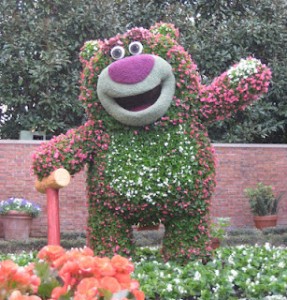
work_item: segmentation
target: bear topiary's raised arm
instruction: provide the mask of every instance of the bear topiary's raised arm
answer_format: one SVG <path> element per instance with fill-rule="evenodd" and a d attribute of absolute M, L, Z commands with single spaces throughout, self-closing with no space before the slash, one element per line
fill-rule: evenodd
<path fill-rule="evenodd" d="M 264 93 L 267 93 L 269 84 L 271 79 L 271 72 L 269 68 L 258 60 L 254 58 L 248 58 L 246 59 L 241 59 L 239 63 L 230 68 L 229 70 L 213 80 L 211 84 L 207 86 L 202 86 L 200 93 L 200 100 L 202 104 L 201 113 L 204 119 L 211 121 L 215 121 L 224 119 L 228 117 L 237 110 L 242 110 L 249 104 L 254 101 L 259 99 Z"/>
<path fill-rule="evenodd" d="M 70 130 L 65 134 L 60 135 L 42 144 L 32 156 L 33 161 L 32 168 L 34 173 L 40 181 L 44 178 L 49 176 L 51 173 L 60 168 L 64 168 L 72 175 L 82 170 L 86 163 L 93 160 L 102 150 L 107 149 L 109 136 L 101 130 L 101 122 L 88 121 L 87 123 L 77 129 Z"/>

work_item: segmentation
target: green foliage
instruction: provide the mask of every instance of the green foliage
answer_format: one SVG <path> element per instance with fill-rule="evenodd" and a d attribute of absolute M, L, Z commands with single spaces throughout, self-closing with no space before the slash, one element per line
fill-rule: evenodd
<path fill-rule="evenodd" d="M 220 239 L 221 240 L 223 239 L 226 234 L 226 230 L 227 228 L 230 224 L 230 218 L 216 218 L 215 220 L 211 222 L 210 229 L 210 233 L 211 237 Z"/>
<path fill-rule="evenodd" d="M 33 251 L 22 251 L 17 253 L 15 252 L 13 253 L 12 251 L 6 254 L 2 253 L 1 248 L 0 251 L 0 261 L 7 260 L 11 260 L 20 266 L 25 266 L 31 262 L 37 261 L 36 260 L 37 252 Z"/>
<path fill-rule="evenodd" d="M 125 195 L 128 201 L 133 203 L 133 205 L 139 205 L 143 199 L 150 204 L 146 209 L 136 214 L 136 220 L 143 225 L 149 225 L 153 222 L 158 223 L 160 218 L 159 214 L 158 205 L 164 205 L 170 199 L 180 199 L 181 194 L 178 187 L 180 186 L 182 191 L 187 190 L 190 185 L 194 185 L 196 176 L 194 175 L 199 169 L 198 163 L 196 159 L 197 153 L 196 141 L 190 139 L 189 135 L 184 135 L 185 127 L 181 126 L 173 128 L 166 132 L 157 131 L 149 132 L 142 132 L 138 135 L 134 135 L 133 132 L 123 132 L 113 138 L 110 147 L 111 151 L 107 155 L 107 162 L 106 166 L 107 172 L 111 176 L 106 179 L 114 189 L 120 191 L 120 195 Z M 174 208 L 174 216 L 182 214 L 180 207 L 177 212 Z M 126 147 L 128 143 L 131 147 Z M 157 153 L 157 155 L 152 154 Z"/>
<path fill-rule="evenodd" d="M 284 299 L 279 296 L 286 296 L 286 274 L 285 270 L 286 262 L 286 249 L 271 247 L 268 243 L 263 246 L 257 247 L 243 246 L 217 249 L 210 261 L 206 265 L 199 262 L 189 262 L 186 266 L 181 266 L 175 262 L 163 262 L 155 260 L 153 261 L 143 259 L 135 264 L 135 276 L 139 281 L 142 289 L 145 293 L 147 299 L 151 300 L 158 299 L 167 299 L 171 300 L 186 299 L 269 299 L 270 295 L 277 295 L 278 298 L 272 299 Z"/>
<path fill-rule="evenodd" d="M 58 133 L 75 124 L 82 122 L 83 111 L 77 99 L 78 90 L 77 85 L 79 64 L 76 51 L 85 35 L 81 37 L 81 28 L 75 28 L 78 23 L 74 19 L 76 12 L 72 10 L 66 10 L 68 1 L 54 1 L 50 2 L 42 1 L 5 1 L 1 2 L 1 38 L 0 45 L 1 53 L 0 102 L 7 106 L 5 123 L 1 128 L 1 138 L 17 138 L 20 129 L 33 130 L 44 130 L 48 133 Z M 77 20 L 81 12 L 77 11 Z"/>
<path fill-rule="evenodd" d="M 286 248 L 281 247 L 277 248 L 267 243 L 261 246 L 241 246 L 225 248 L 221 247 L 216 250 L 210 260 L 205 264 L 199 261 L 193 261 L 183 266 L 175 262 L 164 262 L 158 256 L 158 250 L 154 249 L 144 250 L 139 251 L 137 257 L 133 259 L 135 269 L 133 277 L 139 281 L 141 288 L 145 293 L 145 299 L 151 300 L 170 299 L 168 300 L 189 299 L 215 300 L 218 299 L 261 299 L 265 300 L 286 299 L 286 273 L 287 255 Z M 28 255 L 22 252 L 19 257 Z"/>
<path fill-rule="evenodd" d="M 29 238 L 29 240 L 25 241 L 11 240 L 13 241 L 4 240 L 0 240 L 0 253 L 18 253 L 18 254 L 22 252 L 23 251 L 38 251 L 46 245 L 47 245 L 47 238 Z M 84 247 L 86 244 L 86 239 L 84 235 L 79 236 L 75 237 L 76 233 L 72 233 L 74 234 L 61 234 L 61 245 L 66 249 L 70 249 L 74 247 Z"/>
<path fill-rule="evenodd" d="M 268 95 L 264 99 L 245 111 L 236 113 L 230 120 L 222 121 L 208 127 L 212 141 L 223 142 L 267 142 L 286 143 L 287 97 L 286 74 L 287 60 L 285 46 L 287 42 L 287 31 L 286 24 L 287 12 L 286 1 L 252 0 L 230 1 L 219 0 L 177 1 L 134 0 L 84 1 L 64 1 L 2 0 L 0 10 L 0 46 L 1 52 L 0 100 L 1 138 L 18 138 L 19 130 L 45 130 L 48 135 L 61 133 L 83 122 L 84 112 L 78 100 L 78 77 L 80 69 L 78 54 L 85 41 L 108 37 L 135 26 L 148 27 L 160 20 L 174 23 L 180 30 L 182 43 L 189 50 L 203 75 L 204 81 L 208 82 L 242 57 L 253 55 L 272 68 L 273 76 L 272 86 Z M 1 104 L 7 105 L 7 111 L 1 108 Z"/>
<path fill-rule="evenodd" d="M 190 39 L 186 41 L 194 58 L 203 74 L 206 81 L 210 81 L 216 75 L 223 71 L 233 62 L 238 61 L 241 57 L 254 56 L 270 67 L 273 73 L 273 79 L 267 96 L 244 111 L 234 114 L 230 120 L 221 121 L 209 126 L 209 134 L 213 141 L 220 142 L 237 142 L 286 143 L 286 105 L 287 101 L 286 74 L 287 58 L 285 48 L 287 41 L 287 28 L 286 24 L 287 12 L 286 1 L 280 0 L 271 2 L 267 0 L 262 1 L 254 0 L 231 1 L 215 0 L 213 1 L 197 1 L 196 9 L 197 13 L 196 26 L 188 29 L 189 35 L 193 37 L 191 44 Z"/>
<path fill-rule="evenodd" d="M 255 216 L 260 216 L 273 215 L 277 213 L 278 209 L 278 205 L 281 198 L 283 194 L 281 193 L 279 196 L 275 197 L 273 188 L 269 185 L 264 185 L 263 183 L 259 182 L 256 187 L 257 188 L 248 188 L 244 190 L 245 195 L 249 198 L 250 207 L 252 212 Z"/>
<path fill-rule="evenodd" d="M 48 263 L 43 261 L 41 262 L 36 261 L 35 266 L 35 272 L 38 277 L 41 278 L 41 283 L 38 289 L 37 294 L 44 299 L 48 299 L 52 292 L 54 288 L 60 286 L 59 280 L 59 276 L 58 278 L 57 275 L 56 271 L 51 269 Z"/>

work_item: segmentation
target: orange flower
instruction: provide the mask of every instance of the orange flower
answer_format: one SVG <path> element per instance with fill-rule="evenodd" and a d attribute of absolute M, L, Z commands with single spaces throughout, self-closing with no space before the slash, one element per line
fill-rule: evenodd
<path fill-rule="evenodd" d="M 94 272 L 94 258 L 92 257 L 82 256 L 84 257 L 79 257 L 76 259 L 72 259 L 66 262 L 59 271 L 58 273 L 65 283 L 65 284 L 73 286 L 75 285 L 85 277 L 89 277 L 93 276 Z"/>
<path fill-rule="evenodd" d="M 62 278 L 66 285 L 74 286 L 78 281 L 77 279 L 79 272 L 79 268 L 77 262 L 71 261 L 69 261 L 65 263 L 65 264 L 59 272 L 59 276 Z"/>
<path fill-rule="evenodd" d="M 24 267 L 20 267 L 11 260 L 7 260 L 0 263 L 0 289 L 2 292 L 2 294 L 11 292 L 13 289 L 18 288 L 16 289 L 23 292 L 30 291 L 37 292 L 40 283 L 40 279 L 33 273 L 30 266 Z"/>
<path fill-rule="evenodd" d="M 55 260 L 51 262 L 51 265 L 55 268 L 59 270 L 69 259 L 69 257 L 65 254 L 64 254 Z"/>
<path fill-rule="evenodd" d="M 47 245 L 40 250 L 37 256 L 39 259 L 43 259 L 51 263 L 57 259 L 58 258 L 62 256 L 65 252 L 64 248 L 60 247 L 62 246 L 54 245 Z"/>
<path fill-rule="evenodd" d="M 94 260 L 94 273 L 97 277 L 97 275 L 104 276 L 112 276 L 116 273 L 114 268 L 111 263 L 110 259 L 106 257 L 101 258 L 99 257 L 95 257 Z"/>
<path fill-rule="evenodd" d="M 59 287 L 54 288 L 51 294 L 51 299 L 49 300 L 58 300 L 61 296 L 66 294 L 68 291 L 66 284 L 65 286 Z"/>
<path fill-rule="evenodd" d="M 11 260 L 5 260 L 1 262 L 0 263 L 0 282 L 4 282 L 6 277 L 11 274 L 16 273 L 17 271 L 18 266 Z"/>
<path fill-rule="evenodd" d="M 106 276 L 107 277 L 103 277 L 100 281 L 100 285 L 99 288 L 110 291 L 110 292 L 115 293 L 121 290 L 121 286 L 118 281 L 114 277 Z"/>
<path fill-rule="evenodd" d="M 131 280 L 130 288 L 131 290 L 135 290 L 139 288 L 139 286 L 140 286 L 138 281 L 134 279 Z"/>
<path fill-rule="evenodd" d="M 76 300 L 98 300 L 102 295 L 101 290 L 108 291 L 114 294 L 122 290 L 128 290 L 135 295 L 136 300 L 144 300 L 144 292 L 138 291 L 139 283 L 130 277 L 130 273 L 134 270 L 133 264 L 127 259 L 118 255 L 110 259 L 106 257 L 95 257 L 91 248 L 75 249 L 66 252 L 61 246 L 45 246 L 38 254 L 38 258 L 43 259 L 49 264 L 51 268 L 56 268 L 58 274 L 64 282 L 64 286 L 59 286 L 53 289 L 50 300 L 57 300 L 63 297 L 70 297 Z M 25 267 L 20 267 L 10 260 L 0 262 L 0 288 L 1 294 L 0 299 L 17 300 L 41 300 L 38 296 L 28 295 L 29 292 L 37 293 L 41 280 L 34 273 L 34 264 L 30 264 Z"/>
<path fill-rule="evenodd" d="M 132 263 L 127 259 L 119 255 L 115 255 L 111 260 L 111 262 L 113 266 L 116 270 L 118 272 L 127 273 L 131 274 L 130 273 L 134 271 L 134 267 Z"/>
<path fill-rule="evenodd" d="M 94 255 L 93 251 L 89 248 L 87 247 L 82 248 L 84 249 L 77 249 L 79 248 L 72 249 L 68 251 L 63 255 L 53 262 L 53 266 L 58 269 L 59 269 L 68 261 L 77 259 L 80 257 L 93 257 Z"/>
<path fill-rule="evenodd" d="M 75 294 L 74 300 L 92 300 L 97 299 L 97 295 L 99 294 L 98 289 L 99 283 L 97 279 L 95 278 L 84 278 L 78 285 Z"/>
<path fill-rule="evenodd" d="M 82 274 L 83 272 L 86 276 L 91 275 L 92 275 L 95 267 L 95 258 L 90 256 L 81 256 L 83 257 L 79 257 L 78 260 L 79 270 L 80 268 Z"/>
<path fill-rule="evenodd" d="M 21 291 L 13 291 L 9 298 L 7 299 L 10 300 L 41 300 L 41 298 L 37 296 L 32 295 L 32 296 L 23 295 L 19 292 Z"/>
<path fill-rule="evenodd" d="M 120 273 L 116 273 L 114 277 L 117 279 L 120 284 L 123 290 L 124 289 L 130 289 L 131 282 L 131 278 L 129 274 Z"/>
<path fill-rule="evenodd" d="M 131 293 L 135 296 L 136 300 L 144 300 L 145 298 L 144 292 L 137 290 L 135 290 Z"/>

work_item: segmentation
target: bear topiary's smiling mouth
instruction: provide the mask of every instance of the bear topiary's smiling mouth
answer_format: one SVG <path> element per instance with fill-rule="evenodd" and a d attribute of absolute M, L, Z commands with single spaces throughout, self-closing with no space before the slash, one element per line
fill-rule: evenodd
<path fill-rule="evenodd" d="M 136 95 L 124 97 L 114 98 L 114 99 L 118 105 L 125 109 L 129 111 L 139 111 L 144 110 L 149 107 L 153 105 L 157 100 L 159 97 L 161 93 L 161 85 L 159 85 L 154 88 L 144 93 Z"/>

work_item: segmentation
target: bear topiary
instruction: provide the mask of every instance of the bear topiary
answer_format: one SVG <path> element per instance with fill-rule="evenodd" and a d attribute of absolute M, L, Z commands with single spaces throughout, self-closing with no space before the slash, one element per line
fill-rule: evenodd
<path fill-rule="evenodd" d="M 207 255 L 210 248 L 208 241 L 208 216 L 211 196 L 215 186 L 215 174 L 214 151 L 210 143 L 204 124 L 226 118 L 235 111 L 242 110 L 249 104 L 267 92 L 272 72 L 257 59 L 251 57 L 241 61 L 218 77 L 209 85 L 202 85 L 196 66 L 191 57 L 178 42 L 179 32 L 172 24 L 158 23 L 149 29 L 135 28 L 104 41 L 100 40 L 86 42 L 81 51 L 80 58 L 84 68 L 81 74 L 80 98 L 85 105 L 89 121 L 77 129 L 73 129 L 43 144 L 34 155 L 33 170 L 40 180 L 47 176 L 57 168 L 64 167 L 73 175 L 87 166 L 88 206 L 88 234 L 90 246 L 96 251 L 97 255 L 132 254 L 134 247 L 132 240 L 132 224 L 147 225 L 160 222 L 164 224 L 165 230 L 162 253 L 166 259 L 186 260 Z"/>

